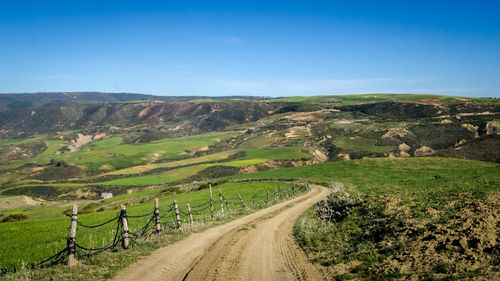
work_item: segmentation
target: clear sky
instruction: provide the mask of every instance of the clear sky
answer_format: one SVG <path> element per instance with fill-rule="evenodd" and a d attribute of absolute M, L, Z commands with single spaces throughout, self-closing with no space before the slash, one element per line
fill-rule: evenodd
<path fill-rule="evenodd" d="M 500 97 L 500 1 L 438 1 L 353 1 L 198 1 L 80 1 L 76 0 L 50 1 L 0 0 L 0 92 L 79 91 L 132 92 L 165 95 L 256 95 L 279 96 L 388 92 L 399 93 L 422 93 Z"/>

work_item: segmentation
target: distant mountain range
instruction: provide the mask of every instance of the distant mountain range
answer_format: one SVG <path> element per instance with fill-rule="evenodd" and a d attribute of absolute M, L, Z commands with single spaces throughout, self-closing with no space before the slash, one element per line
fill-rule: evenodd
<path fill-rule="evenodd" d="M 114 93 L 92 92 L 40 92 L 38 93 L 0 93 L 0 109 L 28 107 L 36 106 L 34 107 L 67 104 L 79 104 L 102 103 L 115 103 L 137 101 L 145 101 L 150 100 L 170 102 L 171 101 L 185 101 L 201 99 L 233 99 L 260 100 L 269 99 L 269 97 L 243 96 L 164 96 L 150 95 L 134 93 Z"/>

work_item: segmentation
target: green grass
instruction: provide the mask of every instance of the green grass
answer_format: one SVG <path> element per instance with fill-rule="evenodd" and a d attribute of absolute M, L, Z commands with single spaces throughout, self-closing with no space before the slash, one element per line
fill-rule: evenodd
<path fill-rule="evenodd" d="M 225 132 L 221 133 L 215 133 L 155 141 L 150 143 L 142 144 L 122 144 L 118 145 L 119 138 L 117 137 L 93 143 L 81 151 L 72 153 L 64 157 L 70 163 L 85 165 L 89 170 L 94 170 L 98 169 L 103 165 L 109 165 L 116 169 L 145 164 L 157 159 L 172 159 L 189 156 L 186 150 L 190 150 L 214 144 L 218 141 L 232 137 L 238 134 L 233 132 Z"/>
<path fill-rule="evenodd" d="M 428 208 L 441 209 L 456 194 L 466 193 L 476 198 L 484 198 L 490 190 L 500 190 L 500 166 L 494 163 L 466 160 L 431 157 L 422 158 L 368 159 L 327 163 L 231 176 L 227 179 L 308 179 L 314 182 L 328 183 L 333 182 L 344 182 L 350 192 L 386 198 L 388 196 L 400 196 L 403 204 L 410 206 L 413 212 L 422 212 Z M 63 208 L 45 207 L 25 212 L 30 220 L 22 222 L 0 224 L 0 247 L 3 251 L 1 257 L 0 264 L 19 264 L 21 259 L 28 263 L 43 259 L 63 247 L 68 233 L 69 219 L 62 214 Z M 103 202 L 102 204 L 111 208 L 117 207 L 120 202 L 133 199 L 135 203 L 143 197 L 161 196 L 160 201 L 161 208 L 168 209 L 175 198 L 183 210 L 188 202 L 195 206 L 205 202 L 208 197 L 208 189 L 203 189 L 198 191 L 162 196 L 167 189 L 145 191 L 140 194 L 123 195 Z M 274 182 L 250 182 L 248 183 L 226 183 L 213 188 L 216 195 L 220 187 L 226 198 L 231 201 L 234 207 L 238 206 L 237 194 L 241 193 L 246 203 L 250 204 L 253 193 L 257 193 L 261 201 L 267 190 L 271 190 L 271 199 L 273 195 L 272 191 L 278 184 Z M 82 244 L 98 246 L 109 241 L 112 231 L 111 227 L 100 232 L 80 230 L 78 236 Z M 79 216 L 80 221 L 89 224 L 102 222 L 116 215 L 117 209 Z M 128 213 L 133 215 L 146 213 L 152 210 L 152 201 L 148 199 L 145 202 L 127 207 Z M 143 219 L 131 219 L 131 229 L 134 230 L 144 223 Z M 264 155 L 266 151 L 257 151 L 254 155 Z M 366 245 L 360 244 L 359 247 L 369 247 Z M 217 213 L 219 207 L 215 204 Z M 366 255 L 367 260 L 372 256 Z"/>
<path fill-rule="evenodd" d="M 434 192 L 446 182 L 445 188 L 451 192 L 462 192 L 467 191 L 482 196 L 487 191 L 500 189 L 500 166 L 495 163 L 450 158 L 428 157 L 420 158 L 397 158 L 393 159 L 385 158 L 367 159 L 324 163 L 312 165 L 272 170 L 254 173 L 230 176 L 229 179 L 269 179 L 306 178 L 318 182 L 328 183 L 333 181 L 345 183 L 347 187 L 367 194 L 372 193 L 376 194 L 399 193 L 416 193 L 432 202 L 441 203 L 439 198 L 434 197 Z"/>
<path fill-rule="evenodd" d="M 343 105 L 353 105 L 363 103 L 388 102 L 388 101 L 407 102 L 411 102 L 424 101 L 428 99 L 437 99 L 442 102 L 453 102 L 473 99 L 471 98 L 437 95 L 417 94 L 361 94 L 359 95 L 332 95 L 314 96 L 306 97 L 302 96 L 288 97 L 270 100 L 267 102 L 295 102 L 309 104 L 317 104 L 326 105 L 330 103 L 340 103 Z"/>
<path fill-rule="evenodd" d="M 15 144 L 18 144 L 33 141 L 42 139 L 41 138 L 41 136 L 31 136 L 31 137 L 15 139 L 0 140 L 0 146 Z"/>
<path fill-rule="evenodd" d="M 124 178 L 107 181 L 103 182 L 96 183 L 93 185 L 113 185 L 117 186 L 121 185 L 130 186 L 138 186 L 159 185 L 179 181 L 191 176 L 208 167 L 214 164 L 201 164 L 172 170 L 165 172 L 161 174 L 157 174 L 141 176 Z"/>
<path fill-rule="evenodd" d="M 195 100 L 190 100 L 186 102 L 195 103 L 229 103 L 246 102 L 259 102 L 257 101 L 242 99 L 193 99 Z"/>
<path fill-rule="evenodd" d="M 308 158 L 312 157 L 308 154 L 300 152 L 297 147 L 272 147 L 268 148 L 263 148 L 251 150 L 247 151 L 245 157 L 240 158 L 240 160 L 255 159 L 283 160 L 290 159 L 295 159 Z"/>
<path fill-rule="evenodd" d="M 175 169 L 159 174 L 130 177 L 95 183 L 92 185 L 112 185 L 117 186 L 121 185 L 130 186 L 139 186 L 160 185 L 168 183 L 180 181 L 196 174 L 206 168 L 220 165 L 236 167 L 240 168 L 263 163 L 270 160 L 282 160 L 295 159 L 310 158 L 311 156 L 305 153 L 303 153 L 292 147 L 280 147 L 276 148 L 268 148 L 256 149 L 246 152 L 246 156 L 239 159 L 218 164 L 204 164 L 196 165 Z M 193 159 L 183 161 L 190 162 L 195 159 Z"/>
<path fill-rule="evenodd" d="M 236 132 L 220 132 L 214 133 L 154 141 L 150 143 L 138 144 L 121 144 L 123 138 L 119 137 L 114 137 L 94 142 L 84 147 L 80 151 L 61 154 L 55 154 L 58 150 L 68 143 L 62 140 L 55 140 L 45 141 L 47 148 L 44 152 L 33 158 L 25 159 L 12 162 L 19 163 L 35 162 L 38 163 L 47 163 L 50 159 L 59 160 L 63 160 L 70 164 L 82 166 L 89 170 L 97 170 L 103 167 L 114 169 L 120 169 L 138 165 L 143 165 L 155 160 L 170 159 L 185 157 L 190 156 L 187 151 L 214 144 L 219 141 L 238 135 Z"/>
<path fill-rule="evenodd" d="M 266 136 L 258 135 L 247 140 L 240 144 L 238 148 L 244 150 L 249 150 L 253 149 L 266 147 L 271 145 L 276 141 L 275 138 L 273 138 Z"/>
<path fill-rule="evenodd" d="M 22 260 L 26 264 L 42 260 L 65 247 L 65 240 L 69 232 L 68 227 L 71 220 L 62 213 L 67 208 L 41 207 L 25 213 L 29 217 L 28 221 L 7 223 L 0 223 L 0 248 L 2 252 L 0 259 L 0 265 L 17 265 L 18 269 Z M 113 218 L 118 211 L 116 202 L 145 195 L 146 199 L 156 195 L 160 198 L 160 208 L 167 211 L 175 198 L 183 212 L 187 212 L 185 204 L 190 203 L 193 207 L 209 201 L 209 189 L 204 189 L 197 191 L 168 195 L 162 191 L 167 190 L 163 189 L 158 191 L 146 191 L 138 195 L 126 195 L 102 201 L 95 207 L 106 205 L 113 209 L 90 214 L 79 215 L 79 222 L 89 225 L 97 224 Z M 276 182 L 247 182 L 243 183 L 227 183 L 214 187 L 215 213 L 221 212 L 218 202 L 218 189 L 220 188 L 233 209 L 239 208 L 239 201 L 236 194 L 240 193 L 248 205 L 252 204 L 252 198 L 254 193 L 258 195 L 257 201 L 265 200 L 267 190 L 271 190 L 271 200 L 273 196 L 272 190 L 280 184 Z M 107 243 L 111 240 L 115 224 L 110 224 L 96 230 L 92 229 L 78 228 L 77 240 L 80 245 L 97 247 Z M 127 211 L 129 215 L 138 215 L 148 213 L 153 210 L 153 201 L 148 199 L 147 201 L 139 204 L 128 206 Z M 145 218 L 129 218 L 130 231 L 136 231 L 149 219 Z M 161 219 L 165 222 L 173 220 L 171 215 Z M 202 211 L 204 217 L 209 216 L 209 208 Z M 80 212 L 86 204 L 79 204 Z M 22 213 L 21 209 L 9 213 Z M 282 184 L 288 189 L 290 184 Z M 31 213 L 39 213 L 32 217 Z M 182 220 L 186 219 L 186 216 L 182 215 Z M 195 219 L 200 216 L 195 214 Z"/>
<path fill-rule="evenodd" d="M 38 155 L 32 158 L 24 159 L 19 161 L 25 163 L 25 162 L 29 162 L 46 163 L 53 159 L 56 154 L 55 153 L 66 144 L 66 142 L 62 140 L 46 140 L 48 141 L 44 141 L 47 147 L 45 151 Z M 13 162 L 17 162 L 18 161 L 13 161 Z"/>
<path fill-rule="evenodd" d="M 106 173 L 100 176 L 111 175 L 117 175 L 134 174 L 141 173 L 152 170 L 162 168 L 170 168 L 174 167 L 187 165 L 191 165 L 203 162 L 218 161 L 223 160 L 232 154 L 229 152 L 219 152 L 221 153 L 216 153 L 194 158 L 185 159 L 177 161 L 173 161 L 162 163 L 141 165 L 123 169 Z"/>
<path fill-rule="evenodd" d="M 341 221 L 330 223 L 319 221 L 315 207 L 311 209 L 299 219 L 294 229 L 294 233 L 301 246 L 311 252 L 315 261 L 324 265 L 346 264 L 347 269 L 352 262 L 358 265 L 349 269 L 345 278 L 369 280 L 374 276 L 379 276 L 383 281 L 402 275 L 398 270 L 389 271 L 385 277 L 379 270 L 386 266 L 385 259 L 394 254 L 404 263 L 406 259 L 402 254 L 425 249 L 426 241 L 424 237 L 438 237 L 450 232 L 449 241 L 442 237 L 439 243 L 448 243 L 446 247 L 454 247 L 449 256 L 456 256 L 453 251 L 459 251 L 458 247 L 452 245 L 452 241 L 468 235 L 464 233 L 453 234 L 456 224 L 467 223 L 479 217 L 486 220 L 492 216 L 487 213 L 470 213 L 480 204 L 500 191 L 500 164 L 448 158 L 427 157 L 425 158 L 367 159 L 327 163 L 231 176 L 230 179 L 269 179 L 306 178 L 312 181 L 327 184 L 334 182 L 344 183 L 349 193 L 362 195 L 363 204 L 350 206 L 349 216 Z M 423 266 L 416 265 L 409 271 L 422 271 Z M 440 259 L 439 253 L 435 255 L 429 254 L 427 258 Z M 491 210 L 494 206 L 489 207 L 485 206 L 484 210 Z M 422 278 L 421 272 L 413 275 Z M 412 244 L 417 238 L 420 244 Z M 454 273 L 448 276 L 462 276 Z M 465 247 L 467 251 L 476 249 Z M 434 268 L 425 268 L 431 272 Z M 458 258 L 457 262 L 464 262 Z M 482 252 L 478 255 L 487 255 Z"/>

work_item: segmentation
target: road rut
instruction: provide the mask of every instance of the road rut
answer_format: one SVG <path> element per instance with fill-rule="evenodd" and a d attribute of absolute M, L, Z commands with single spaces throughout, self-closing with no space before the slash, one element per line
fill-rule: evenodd
<path fill-rule="evenodd" d="M 312 190 L 306 194 L 288 201 L 280 203 L 225 224 L 192 234 L 185 239 L 163 248 L 157 250 L 151 255 L 131 265 L 118 273 L 114 280 L 284 280 L 324 280 L 323 274 L 316 266 L 309 262 L 306 256 L 293 241 L 292 232 L 293 225 L 302 212 L 313 204 L 325 197 L 329 189 L 311 184 Z"/>

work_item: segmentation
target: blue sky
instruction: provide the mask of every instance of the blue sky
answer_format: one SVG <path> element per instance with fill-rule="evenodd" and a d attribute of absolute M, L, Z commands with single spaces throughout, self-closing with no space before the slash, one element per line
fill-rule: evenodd
<path fill-rule="evenodd" d="M 242 1 L 77 1 L 48 1 L 0 0 L 0 92 L 80 91 L 129 92 L 165 95 L 255 95 L 278 96 L 390 92 L 397 93 L 423 93 L 500 97 L 500 1 Z"/>

